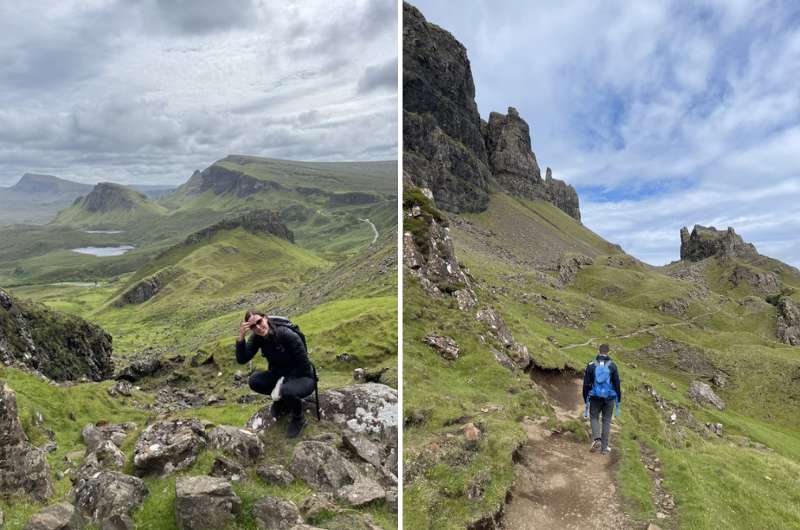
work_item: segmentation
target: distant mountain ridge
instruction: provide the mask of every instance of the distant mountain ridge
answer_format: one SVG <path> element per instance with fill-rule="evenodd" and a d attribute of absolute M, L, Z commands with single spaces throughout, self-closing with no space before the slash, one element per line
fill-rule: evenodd
<path fill-rule="evenodd" d="M 43 174 L 25 173 L 16 184 L 8 188 L 9 192 L 28 193 L 77 193 L 81 194 L 89 192 L 92 188 L 92 185 L 78 183 L 50 175 Z"/>

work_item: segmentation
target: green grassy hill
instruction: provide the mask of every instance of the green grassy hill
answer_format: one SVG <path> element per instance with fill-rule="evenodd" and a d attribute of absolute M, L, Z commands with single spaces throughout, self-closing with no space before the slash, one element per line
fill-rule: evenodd
<path fill-rule="evenodd" d="M 117 370 L 144 356 L 158 356 L 168 368 L 138 382 L 131 396 L 110 397 L 107 392 L 114 381 L 54 387 L 17 368 L 0 366 L 0 376 L 17 394 L 23 426 L 34 444 L 43 445 L 52 429 L 59 448 L 48 456 L 53 473 L 70 468 L 63 456 L 84 446 L 79 434 L 86 423 L 136 421 L 138 425 L 122 449 L 131 460 L 133 444 L 146 425 L 176 393 L 189 392 L 203 396 L 201 405 L 172 413 L 241 427 L 266 401 L 253 398 L 246 382 L 249 366 L 236 364 L 233 344 L 245 310 L 252 308 L 287 316 L 300 325 L 307 338 L 311 357 L 318 369 L 321 391 L 351 384 L 356 366 L 381 375 L 380 381 L 397 387 L 397 260 L 396 201 L 390 196 L 389 173 L 377 175 L 358 164 L 340 164 L 333 176 L 343 183 L 334 193 L 353 193 L 354 205 L 323 194 L 292 191 L 276 197 L 262 189 L 250 194 L 210 189 L 195 195 L 180 190 L 147 208 L 142 216 L 126 210 L 89 215 L 76 209 L 64 213 L 56 225 L 6 227 L 0 233 L 11 245 L 0 250 L 0 283 L 18 298 L 36 300 L 53 309 L 83 317 L 112 334 Z M 173 477 L 146 479 L 151 494 L 133 517 L 139 528 L 175 529 Z M 251 470 L 246 481 L 233 486 L 246 505 L 236 524 L 238 528 L 256 528 L 248 506 L 268 493 L 299 502 L 312 492 L 304 483 L 285 487 L 265 485 Z M 254 208 L 261 209 L 285 210 L 280 217 L 294 234 L 294 243 L 283 237 L 225 223 Z M 6 521 L 4 528 L 20 529 L 43 505 L 21 497 L 0 500 Z M 267 460 L 287 463 L 293 447 L 280 425 L 279 432 L 267 432 Z M 396 528 L 397 516 L 385 502 L 379 501 L 346 513 L 367 514 L 383 528 Z M 103 258 L 76 254 L 69 249 L 82 246 L 108 246 L 130 244 L 137 248 L 120 256 Z M 218 451 L 208 451 L 184 474 L 207 474 Z M 139 284 L 158 277 L 158 290 L 143 299 L 127 297 Z M 337 431 L 330 422 L 313 420 L 301 439 Z M 71 484 L 68 475 L 56 480 L 54 502 L 65 497 Z M 321 527 L 336 527 L 334 513 L 324 513 L 314 521 Z M 101 230 L 120 229 L 122 233 L 87 233 L 87 226 Z M 333 185 L 325 178 L 318 186 L 334 194 Z M 37 411 L 46 419 L 42 427 L 31 420 Z M 314 177 L 304 172 L 301 184 L 312 186 Z M 264 369 L 261 357 L 253 360 L 253 368 Z M 190 360 L 212 358 L 205 366 Z M 204 404 L 213 395 L 220 402 Z M 281 162 L 289 170 L 293 163 Z"/>
<path fill-rule="evenodd" d="M 601 343 L 609 343 L 621 373 L 624 395 L 619 437 L 612 443 L 618 452 L 617 484 L 626 512 L 645 527 L 650 520 L 668 528 L 800 528 L 798 473 L 800 469 L 800 430 L 794 414 L 800 404 L 800 348 L 783 345 L 776 337 L 776 308 L 766 300 L 770 295 L 741 281 L 737 286 L 731 281 L 737 266 L 777 275 L 785 296 L 795 297 L 799 276 L 794 269 L 769 258 L 744 259 L 712 257 L 697 263 L 681 262 L 659 269 L 638 262 L 550 205 L 495 195 L 484 213 L 451 216 L 450 232 L 459 264 L 467 270 L 480 305 L 470 312 L 458 311 L 452 298 L 432 299 L 413 275 L 405 274 L 404 317 L 406 523 L 419 528 L 463 528 L 500 512 L 512 483 L 514 450 L 526 440 L 521 417 L 549 416 L 548 424 L 582 440 L 586 436 L 584 424 L 565 423 L 559 426 L 545 389 L 530 379 L 546 370 L 581 373 Z M 510 371 L 498 365 L 491 350 L 502 349 L 473 314 L 489 305 L 503 317 L 515 340 L 527 346 L 534 363 L 531 374 Z M 688 397 L 688 386 L 695 380 L 707 382 L 726 403 L 725 410 L 699 405 Z M 453 338 L 462 349 L 457 360 L 447 362 L 421 340 L 433 332 Z M 581 267 L 573 281 L 562 284 L 557 266 L 559 255 L 576 253 L 592 257 L 592 264 Z M 662 488 L 675 498 L 675 512 L 669 521 L 656 520 L 656 488 Z M 459 429 L 469 420 L 485 432 L 477 447 L 469 447 Z M 661 462 L 662 483 L 656 484 L 644 455 L 655 455 Z M 468 498 L 477 483 L 486 491 L 480 499 Z M 705 423 L 722 423 L 722 437 L 711 432 Z"/>

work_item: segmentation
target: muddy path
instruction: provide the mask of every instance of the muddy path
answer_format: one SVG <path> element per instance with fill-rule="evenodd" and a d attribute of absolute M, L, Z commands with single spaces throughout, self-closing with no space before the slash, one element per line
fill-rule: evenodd
<path fill-rule="evenodd" d="M 624 513 L 619 503 L 614 477 L 619 455 L 613 448 L 618 431 L 612 424 L 611 454 L 607 456 L 589 452 L 589 444 L 577 441 L 570 436 L 550 429 L 545 425 L 546 419 L 526 419 L 522 422 L 529 440 L 517 454 L 514 479 L 509 502 L 505 505 L 502 527 L 508 530 L 559 529 L 640 529 L 648 527 L 633 521 Z M 573 373 L 537 371 L 531 376 L 549 395 L 555 407 L 558 420 L 582 419 L 583 405 L 581 394 L 582 380 Z"/>

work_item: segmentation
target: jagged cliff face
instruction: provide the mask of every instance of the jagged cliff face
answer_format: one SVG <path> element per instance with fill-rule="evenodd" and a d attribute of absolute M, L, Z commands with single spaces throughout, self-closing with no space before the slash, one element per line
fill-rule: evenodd
<path fill-rule="evenodd" d="M 465 48 L 448 32 L 426 21 L 419 10 L 404 3 L 403 38 L 403 86 L 404 177 L 410 184 L 430 189 L 436 202 L 440 207 L 453 212 L 484 210 L 488 204 L 489 185 L 491 177 L 481 127 L 481 119 L 474 99 L 475 91 L 470 67 Z"/>
<path fill-rule="evenodd" d="M 245 197 L 266 189 L 283 189 L 281 185 L 275 182 L 258 179 L 240 172 L 217 165 L 212 165 L 201 172 L 195 171 L 187 183 L 180 187 L 178 191 L 183 191 L 193 194 L 199 194 L 210 190 L 217 195 L 228 194 L 233 194 L 239 197 Z"/>
<path fill-rule="evenodd" d="M 404 139 L 404 179 L 408 184 L 430 189 L 438 207 L 451 212 L 479 212 L 487 209 L 490 189 L 495 184 L 512 195 L 551 202 L 578 221 L 580 217 L 577 194 L 571 186 L 550 176 L 543 181 L 536 157 L 532 150 L 529 127 L 514 108 L 509 108 L 508 115 L 492 112 L 488 123 L 481 121 L 475 101 L 475 89 L 466 50 L 450 33 L 426 21 L 418 9 L 404 3 L 404 73 L 403 129 Z"/>
<path fill-rule="evenodd" d="M 735 256 L 745 258 L 751 258 L 759 256 L 753 244 L 743 242 L 742 238 L 729 226 L 726 231 L 718 230 L 714 227 L 706 227 L 696 224 L 690 235 L 687 228 L 683 227 L 680 233 L 681 241 L 680 256 L 681 260 L 700 261 L 712 256 Z"/>
<path fill-rule="evenodd" d="M 75 316 L 67 315 L 33 304 L 20 301 L 0 289 L 0 360 L 6 364 L 20 363 L 36 370 L 53 380 L 76 380 L 84 377 L 97 381 L 108 378 L 113 374 L 112 337 L 99 327 Z"/>

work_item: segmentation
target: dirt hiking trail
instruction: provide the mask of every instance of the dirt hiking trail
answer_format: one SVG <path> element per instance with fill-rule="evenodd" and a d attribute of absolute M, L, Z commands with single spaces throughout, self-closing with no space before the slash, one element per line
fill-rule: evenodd
<path fill-rule="evenodd" d="M 518 453 L 515 468 L 515 477 L 511 492 L 511 499 L 504 508 L 503 527 L 508 530 L 574 529 L 578 530 L 597 529 L 642 529 L 648 526 L 631 520 L 624 514 L 617 498 L 614 474 L 619 454 L 613 449 L 618 434 L 616 425 L 612 423 L 611 453 L 607 456 L 589 452 L 589 444 L 576 441 L 568 435 L 553 431 L 545 425 L 546 419 L 525 419 L 523 426 L 528 435 L 528 442 Z M 556 406 L 555 410 L 558 420 L 582 419 L 583 407 L 581 396 L 582 381 L 573 374 L 554 372 L 539 372 L 533 375 L 534 380 L 546 390 Z"/>

